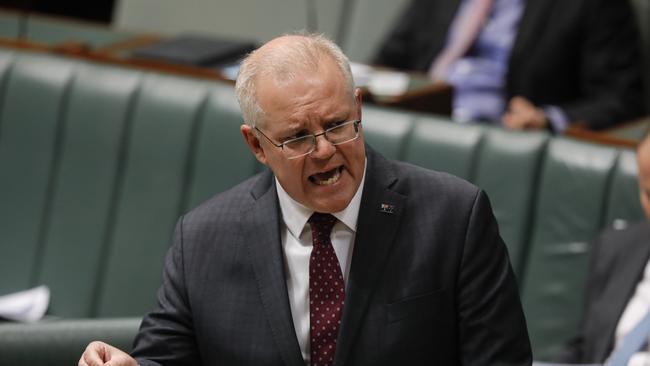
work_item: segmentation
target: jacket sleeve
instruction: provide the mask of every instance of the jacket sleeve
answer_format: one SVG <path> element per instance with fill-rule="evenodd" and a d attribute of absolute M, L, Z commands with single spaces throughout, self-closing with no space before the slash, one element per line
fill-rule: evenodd
<path fill-rule="evenodd" d="M 185 282 L 183 256 L 183 217 L 177 224 L 174 235 L 173 245 L 168 252 L 164 267 L 162 285 L 158 292 L 158 303 L 155 309 L 144 317 L 138 334 L 135 339 L 132 355 L 141 366 L 168 365 L 200 365 L 201 362 L 195 338 L 190 307 L 186 291 Z"/>

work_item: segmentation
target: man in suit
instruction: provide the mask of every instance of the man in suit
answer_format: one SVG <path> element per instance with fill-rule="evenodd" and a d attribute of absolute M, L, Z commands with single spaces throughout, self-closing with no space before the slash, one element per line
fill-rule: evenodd
<path fill-rule="evenodd" d="M 401 362 L 417 365 L 525 365 L 531 363 L 531 352 L 516 285 L 505 248 L 484 192 L 455 177 L 388 160 L 364 145 L 360 91 L 354 87 L 348 61 L 337 46 L 321 36 L 295 35 L 276 38 L 250 55 L 241 66 L 236 88 L 245 123 L 241 128 L 244 139 L 258 160 L 270 169 L 213 198 L 180 218 L 165 266 L 157 308 L 145 316 L 131 356 L 100 342 L 90 343 L 78 365 L 313 365 L 391 365 Z"/>
<path fill-rule="evenodd" d="M 550 129 L 560 134 L 570 124 L 578 124 L 591 129 L 600 129 L 641 116 L 644 112 L 640 54 L 638 34 L 628 0 L 413 0 L 383 43 L 373 61 L 377 64 L 407 70 L 430 72 L 434 77 L 455 86 L 454 117 L 460 120 L 480 120 L 499 123 L 514 129 Z M 472 42 L 464 46 L 452 60 L 443 61 L 465 38 Z M 483 19 L 475 14 L 488 6 Z M 447 66 L 440 71 L 440 63 Z"/>
<path fill-rule="evenodd" d="M 648 294 L 650 283 L 650 221 L 644 221 L 630 226 L 624 229 L 611 229 L 604 232 L 594 241 L 585 299 L 585 310 L 579 335 L 569 344 L 559 360 L 570 363 L 602 363 L 614 352 L 628 333 L 646 314 L 650 308 L 650 298 Z M 636 153 L 639 169 L 640 200 L 646 216 L 650 220 L 650 135 L 646 132 L 646 137 Z M 650 350 L 647 345 L 632 356 L 627 365 L 647 365 L 650 361 Z"/>

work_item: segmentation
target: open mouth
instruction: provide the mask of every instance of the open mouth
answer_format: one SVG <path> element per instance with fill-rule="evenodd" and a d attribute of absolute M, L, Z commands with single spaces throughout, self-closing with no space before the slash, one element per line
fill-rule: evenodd
<path fill-rule="evenodd" d="M 323 186 L 330 185 L 334 184 L 340 179 L 343 166 L 338 167 L 325 172 L 313 174 L 308 178 L 312 183 Z"/>

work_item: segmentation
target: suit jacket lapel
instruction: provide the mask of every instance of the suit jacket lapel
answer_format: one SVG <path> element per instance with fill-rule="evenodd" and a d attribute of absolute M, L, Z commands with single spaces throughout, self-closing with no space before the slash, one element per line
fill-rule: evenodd
<path fill-rule="evenodd" d="M 613 279 L 608 282 L 608 289 L 607 294 L 603 296 L 609 300 L 604 304 L 607 308 L 601 314 L 609 316 L 609 320 L 605 322 L 607 326 L 602 337 L 599 338 L 600 344 L 595 345 L 594 350 L 601 353 L 596 359 L 604 359 L 611 351 L 614 345 L 615 331 L 621 316 L 630 299 L 634 294 L 637 285 L 642 276 L 647 262 L 650 255 L 650 248 L 644 240 L 638 240 L 622 250 L 617 251 L 621 254 L 616 259 L 618 263 L 615 264 L 616 270 L 612 272 Z"/>
<path fill-rule="evenodd" d="M 241 231 L 244 235 L 243 241 L 248 249 L 248 254 L 252 264 L 262 303 L 274 337 L 277 343 L 283 359 L 286 365 L 304 366 L 303 360 L 293 324 L 285 278 L 284 263 L 279 230 L 280 226 L 279 207 L 273 176 L 270 172 L 266 172 L 252 190 L 253 202 L 242 211 L 243 218 Z"/>
<path fill-rule="evenodd" d="M 364 317 L 369 300 L 377 285 L 384 266 L 402 216 L 405 197 L 391 190 L 390 186 L 397 181 L 394 172 L 389 169 L 387 161 L 368 149 L 368 163 L 363 194 L 361 202 L 355 242 L 341 325 L 338 338 L 335 365 L 344 365 L 353 346 L 360 325 Z M 382 203 L 385 205 L 382 211 Z"/>

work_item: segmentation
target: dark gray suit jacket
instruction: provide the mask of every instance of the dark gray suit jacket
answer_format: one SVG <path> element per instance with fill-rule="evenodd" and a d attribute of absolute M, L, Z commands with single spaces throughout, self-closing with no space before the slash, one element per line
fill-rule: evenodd
<path fill-rule="evenodd" d="M 334 365 L 526 365 L 531 363 L 531 351 L 515 280 L 487 198 L 479 189 L 455 177 L 388 160 L 368 148 L 368 163 L 337 351 Z M 283 254 L 280 241 L 280 215 L 273 175 L 267 171 L 213 198 L 180 219 L 165 266 L 158 307 L 144 318 L 133 353 L 142 365 L 304 365 L 293 325 L 285 279 Z M 393 214 L 380 212 L 382 202 L 395 206 Z"/>
<path fill-rule="evenodd" d="M 609 230 L 600 235 L 593 244 L 592 254 L 585 299 L 585 310 L 580 333 L 568 346 L 564 354 L 560 357 L 558 361 L 573 363 L 603 363 L 613 350 L 616 326 L 627 304 L 634 293 L 638 282 L 643 276 L 644 269 L 650 257 L 650 222 L 642 222 L 623 230 Z"/>
<path fill-rule="evenodd" d="M 509 62 L 506 84 L 507 100 L 516 95 L 523 95 L 537 105 L 556 105 L 562 107 L 572 121 L 584 121 L 593 129 L 608 127 L 618 122 L 630 120 L 644 113 L 644 91 L 641 75 L 640 41 L 628 0 L 524 0 L 525 6 Z M 444 46 L 448 29 L 462 0 L 413 0 L 383 43 L 374 59 L 374 63 L 409 70 L 427 71 L 436 56 Z"/>

